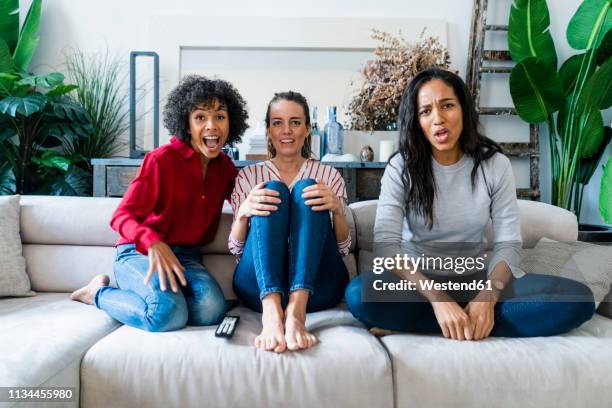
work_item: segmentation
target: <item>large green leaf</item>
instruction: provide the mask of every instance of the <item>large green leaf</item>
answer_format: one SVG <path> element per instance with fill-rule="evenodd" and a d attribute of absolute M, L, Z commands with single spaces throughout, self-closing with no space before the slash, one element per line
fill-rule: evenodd
<path fill-rule="evenodd" d="M 78 86 L 73 84 L 60 84 L 45 94 L 48 96 L 60 96 L 65 95 L 73 91 L 73 90 L 78 89 Z"/>
<path fill-rule="evenodd" d="M 0 112 L 8 115 L 12 117 L 16 117 L 19 114 L 27 117 L 44 109 L 46 104 L 46 97 L 38 93 L 34 93 L 23 97 L 10 96 L 0 100 Z"/>
<path fill-rule="evenodd" d="M 12 195 L 16 193 L 16 189 L 15 178 L 11 164 L 7 161 L 3 161 L 0 157 L 0 195 Z"/>
<path fill-rule="evenodd" d="M 604 138 L 597 151 L 593 156 L 580 160 L 580 168 L 581 172 L 579 180 L 581 184 L 587 185 L 598 166 L 598 165 L 612 138 L 612 128 L 606 126 L 604 130 Z"/>
<path fill-rule="evenodd" d="M 35 163 L 41 166 L 52 168 L 57 168 L 66 172 L 72 163 L 69 159 L 62 155 L 57 154 L 51 151 L 47 151 L 40 157 L 33 157 L 32 160 Z"/>
<path fill-rule="evenodd" d="M 13 55 L 13 59 L 15 67 L 26 72 L 39 42 L 39 29 L 41 13 L 41 4 L 42 0 L 33 0 L 20 33 L 18 42 Z"/>
<path fill-rule="evenodd" d="M 575 49 L 580 50 L 590 49 L 598 47 L 604 36 L 612 26 L 612 13 L 610 13 L 611 0 L 587 0 L 582 2 L 578 9 L 568 24 L 567 33 L 567 39 L 570 46 Z"/>
<path fill-rule="evenodd" d="M 84 170 L 72 163 L 68 171 L 57 177 L 51 185 L 49 193 L 53 195 L 82 196 L 91 196 L 92 192 L 93 178 L 91 173 Z"/>
<path fill-rule="evenodd" d="M 594 106 L 602 109 L 606 109 L 612 106 L 612 58 L 608 58 L 595 72 L 586 83 L 585 87 L 579 97 L 579 104 L 583 104 L 589 106 Z"/>
<path fill-rule="evenodd" d="M 83 107 L 66 97 L 61 97 L 57 98 L 49 98 L 48 103 L 48 107 L 49 113 L 60 119 L 65 119 L 83 124 L 91 124 L 91 119 L 88 113 L 83 108 Z"/>
<path fill-rule="evenodd" d="M 529 123 L 539 123 L 547 120 L 548 116 L 563 107 L 565 103 L 563 85 L 559 76 L 553 67 L 540 61 L 534 57 L 529 57 L 516 65 L 512 70 L 510 77 L 510 91 L 514 105 L 520 117 L 525 121 Z"/>
<path fill-rule="evenodd" d="M 12 58 L 8 47 L 5 41 L 0 37 L 0 72 L 7 72 L 12 71 L 13 65 Z"/>
<path fill-rule="evenodd" d="M 597 58 L 597 65 L 602 65 L 606 60 L 612 56 L 612 30 L 608 30 L 598 49 Z"/>
<path fill-rule="evenodd" d="M 604 221 L 609 224 L 612 224 L 612 157 L 610 157 L 607 162 L 605 166 L 601 181 L 600 187 L 599 208 L 600 213 Z"/>
<path fill-rule="evenodd" d="M 584 59 L 592 51 L 586 53 L 575 55 L 564 62 L 559 71 L 559 75 L 563 84 L 565 95 L 566 96 L 574 92 L 581 65 Z M 586 77 L 589 78 L 595 70 L 595 64 L 591 64 L 589 67 L 589 72 L 587 72 Z"/>
<path fill-rule="evenodd" d="M 0 3 L 0 36 L 6 43 L 11 54 L 13 52 L 17 43 L 19 34 L 19 0 L 2 0 Z"/>
<path fill-rule="evenodd" d="M 603 118 L 600 110 L 596 107 L 592 107 L 584 113 L 580 118 L 577 131 L 581 133 L 582 137 L 579 158 L 588 158 L 594 156 L 601 145 L 604 135 L 604 129 Z"/>
<path fill-rule="evenodd" d="M 555 69 L 557 68 L 557 56 L 553 40 L 549 30 L 550 22 L 548 8 L 545 0 L 515 0 L 510 11 L 508 33 L 508 45 L 511 56 L 514 61 L 520 62 L 529 57 L 536 57 L 544 63 L 549 65 Z"/>
<path fill-rule="evenodd" d="M 64 75 L 59 72 L 53 72 L 48 74 L 38 75 L 34 75 L 28 76 L 20 80 L 17 84 L 20 85 L 25 85 L 37 87 L 53 88 L 63 83 L 64 79 Z"/>
<path fill-rule="evenodd" d="M 14 84 L 19 78 L 19 77 L 14 75 L 2 72 L 0 72 L 0 97 L 4 95 L 8 95 L 11 94 Z"/>

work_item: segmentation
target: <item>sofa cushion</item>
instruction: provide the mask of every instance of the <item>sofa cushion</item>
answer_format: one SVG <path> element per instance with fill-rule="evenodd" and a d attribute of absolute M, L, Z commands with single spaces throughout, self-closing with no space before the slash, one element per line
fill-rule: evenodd
<path fill-rule="evenodd" d="M 87 284 L 96 274 L 108 274 L 111 278 L 111 284 L 115 285 L 113 267 L 116 251 L 114 247 L 65 245 L 52 245 L 24 244 L 23 250 L 27 265 L 27 270 L 34 290 L 48 292 L 71 292 Z"/>
<path fill-rule="evenodd" d="M 366 407 L 393 407 L 393 393 L 390 361 L 380 342 L 366 331 L 345 309 L 333 309 L 308 315 L 307 325 L 318 337 L 320 342 L 310 350 L 277 354 L 256 349 L 253 345 L 254 339 L 261 329 L 260 315 L 240 306 L 230 311 L 231 315 L 241 315 L 235 336 L 229 340 L 214 337 L 215 327 L 189 327 L 177 332 L 151 333 L 124 326 L 94 345 L 83 359 L 81 374 L 82 406 L 89 408 L 114 406 L 118 408 L 138 406 L 155 407 L 182 406 L 215 407 Z"/>
<path fill-rule="evenodd" d="M 117 242 L 119 235 L 110 228 L 109 223 L 113 212 L 119 203 L 120 198 L 37 196 L 22 196 L 21 203 L 21 231 L 23 243 L 44 244 L 107 246 L 112 246 Z"/>
<path fill-rule="evenodd" d="M 0 386 L 28 386 L 33 387 L 45 385 L 79 388 L 79 364 L 82 357 L 93 344 L 120 325 L 102 311 L 90 306 L 69 300 L 69 293 L 40 293 L 37 297 L 0 299 L 0 358 Z"/>
<path fill-rule="evenodd" d="M 525 252 L 521 264 L 521 269 L 528 273 L 559 276 L 575 280 L 584 284 L 590 288 L 593 294 L 597 306 L 609 294 L 612 281 L 612 248 L 578 241 L 564 243 L 543 238 L 534 248 Z"/>
<path fill-rule="evenodd" d="M 0 297 L 11 296 L 28 296 L 32 295 L 30 281 L 26 273 L 25 262 L 22 252 L 22 247 L 20 235 L 20 196 L 16 196 L 0 197 Z"/>
<path fill-rule="evenodd" d="M 592 319 L 579 328 L 561 336 L 530 338 L 489 338 L 478 342 L 452 340 L 439 336 L 400 334 L 387 336 L 381 339 L 392 358 L 396 395 L 396 406 L 401 407 L 552 407 L 597 407 L 612 406 L 612 377 L 609 372 L 612 359 L 612 320 L 596 314 Z"/>

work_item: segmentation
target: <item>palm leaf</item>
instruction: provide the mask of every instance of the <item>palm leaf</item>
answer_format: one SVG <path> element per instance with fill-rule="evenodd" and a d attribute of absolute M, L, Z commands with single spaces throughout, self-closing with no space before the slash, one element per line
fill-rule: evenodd
<path fill-rule="evenodd" d="M 612 157 L 610 157 L 605 165 L 603 174 L 601 180 L 600 189 L 599 206 L 599 210 L 602 217 L 607 224 L 612 224 Z"/>
<path fill-rule="evenodd" d="M 8 72 L 13 70 L 13 63 L 9 48 L 8 47 L 6 42 L 0 37 L 0 72 Z"/>
<path fill-rule="evenodd" d="M 608 30 L 601 43 L 597 50 L 598 50 L 597 57 L 597 65 L 602 65 L 606 60 L 612 56 L 612 30 Z"/>
<path fill-rule="evenodd" d="M 18 41 L 19 33 L 19 0 L 2 0 L 0 3 L 0 36 L 5 42 L 11 54 L 13 52 Z"/>
<path fill-rule="evenodd" d="M 558 110 L 565 105 L 565 101 L 562 82 L 556 71 L 556 69 L 534 57 L 529 57 L 517 64 L 512 70 L 510 77 L 510 91 L 514 105 L 520 117 L 525 121 L 529 123 L 540 123 L 546 120 L 550 115 Z"/>
<path fill-rule="evenodd" d="M 611 5 L 610 0 L 590 0 L 583 1 L 569 23 L 567 30 L 567 39 L 570 46 L 575 49 L 581 50 L 597 48 L 601 42 L 604 36 L 612 27 L 612 13 L 609 12 Z"/>
<path fill-rule="evenodd" d="M 588 184 L 598 165 L 612 138 L 612 128 L 606 126 L 604 130 L 604 135 L 603 140 L 600 144 L 599 148 L 596 153 L 592 156 L 588 158 L 582 159 L 580 162 L 580 168 L 581 172 L 579 182 L 584 185 Z"/>
<path fill-rule="evenodd" d="M 20 33 L 19 38 L 13 56 L 14 66 L 22 71 L 27 71 L 32 58 L 39 42 L 39 29 L 41 13 L 41 4 L 42 0 L 33 0 Z"/>
<path fill-rule="evenodd" d="M 559 72 L 566 96 L 570 95 L 574 89 L 578 80 L 578 76 L 580 69 L 585 57 L 592 51 L 588 51 L 586 53 L 575 55 L 566 60 L 560 68 Z M 594 64 L 589 64 L 589 70 L 586 74 L 587 80 L 597 68 Z"/>
<path fill-rule="evenodd" d="M 536 57 L 545 64 L 549 65 L 556 70 L 557 66 L 557 59 L 556 52 L 553 40 L 549 30 L 550 20 L 548 8 L 545 0 L 515 0 L 510 11 L 508 37 L 508 45 L 511 56 L 514 61 L 520 62 L 529 57 Z"/>

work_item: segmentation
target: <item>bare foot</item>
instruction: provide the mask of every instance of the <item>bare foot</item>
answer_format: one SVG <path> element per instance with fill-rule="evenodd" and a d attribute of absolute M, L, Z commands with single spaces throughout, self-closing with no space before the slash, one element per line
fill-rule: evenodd
<path fill-rule="evenodd" d="M 101 274 L 96 276 L 91 280 L 89 284 L 73 292 L 70 297 L 72 300 L 79 301 L 86 304 L 93 305 L 93 299 L 98 289 L 104 286 L 108 286 L 110 283 L 110 279 L 108 275 Z"/>
<path fill-rule="evenodd" d="M 379 328 L 377 327 L 373 327 L 369 329 L 369 332 L 373 335 L 377 337 L 383 337 L 389 335 L 395 334 L 396 332 L 391 330 Z"/>
<path fill-rule="evenodd" d="M 297 350 L 310 348 L 316 344 L 317 340 L 316 336 L 308 332 L 305 327 L 306 315 L 306 307 L 309 296 L 309 292 L 305 290 L 297 290 L 290 293 L 289 301 L 286 309 L 285 330 L 285 337 L 288 349 L 293 351 Z"/>
<path fill-rule="evenodd" d="M 284 334 L 283 314 L 280 302 L 280 293 L 274 293 L 265 297 L 262 301 L 262 332 L 255 338 L 254 343 L 257 348 L 267 351 L 272 351 L 280 354 L 286 350 L 286 344 Z"/>
<path fill-rule="evenodd" d="M 310 348 L 316 344 L 317 340 L 316 336 L 307 331 L 305 325 L 306 316 L 297 316 L 293 314 L 287 316 L 285 322 L 285 337 L 288 349 L 293 351 L 297 350 Z"/>

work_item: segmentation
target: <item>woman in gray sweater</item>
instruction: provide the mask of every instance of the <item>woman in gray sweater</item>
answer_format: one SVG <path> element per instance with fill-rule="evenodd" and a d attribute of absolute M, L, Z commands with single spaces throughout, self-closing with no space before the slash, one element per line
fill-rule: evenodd
<path fill-rule="evenodd" d="M 375 334 L 385 334 L 391 331 L 438 333 L 457 340 L 478 340 L 491 336 L 547 336 L 569 331 L 591 318 L 594 312 L 593 296 L 589 288 L 579 282 L 559 277 L 524 273 L 519 267 L 521 256 L 521 241 L 519 213 L 512 170 L 508 158 L 502 154 L 500 145 L 478 132 L 478 116 L 466 86 L 458 75 L 439 69 L 429 69 L 419 73 L 405 89 L 399 111 L 400 139 L 398 153 L 391 158 L 384 173 L 374 229 L 374 270 L 356 277 L 346 290 L 346 301 L 351 312 Z M 494 247 L 491 256 L 484 254 L 484 231 L 488 221 L 492 222 Z"/>

